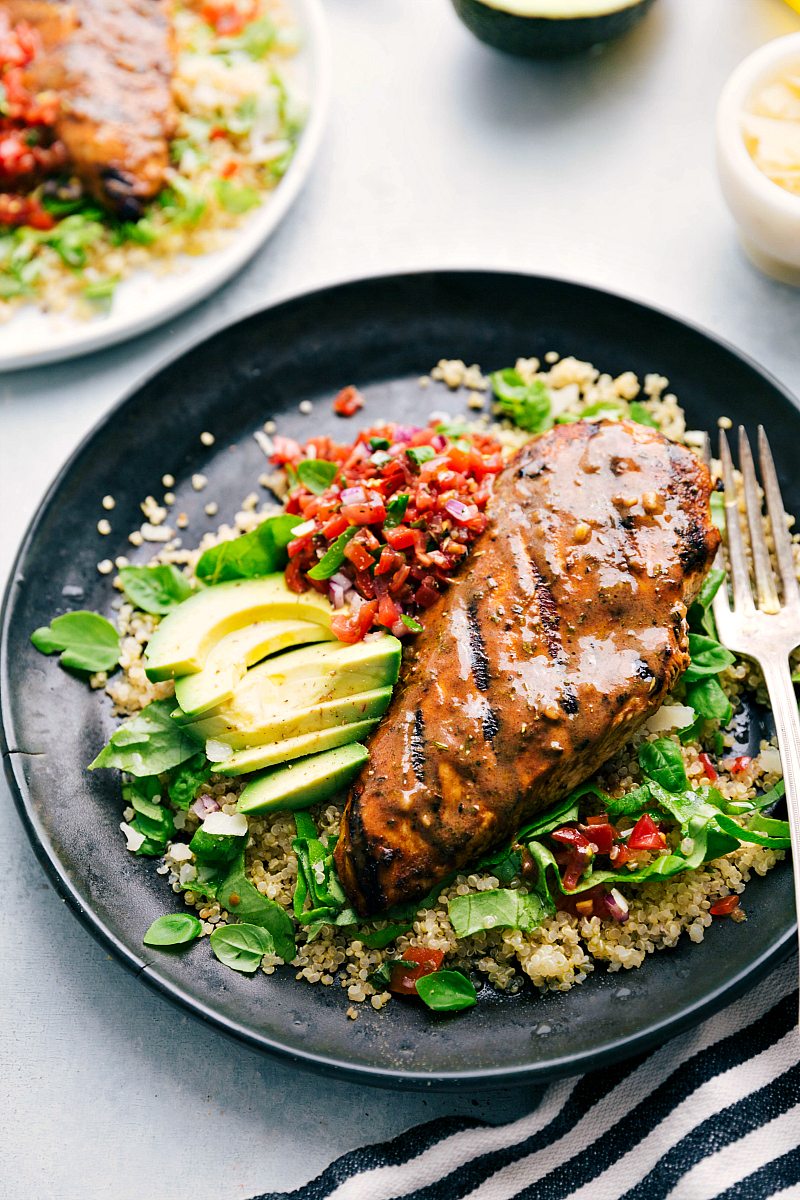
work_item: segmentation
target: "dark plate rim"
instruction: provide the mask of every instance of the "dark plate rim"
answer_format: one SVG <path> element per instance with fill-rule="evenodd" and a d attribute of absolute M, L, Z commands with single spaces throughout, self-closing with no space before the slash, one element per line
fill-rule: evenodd
<path fill-rule="evenodd" d="M 261 314 L 286 311 L 308 300 L 329 297 L 334 303 L 337 294 L 366 285 L 428 279 L 499 278 L 572 287 L 592 294 L 597 301 L 610 300 L 643 309 L 708 340 L 760 375 L 797 410 L 800 405 L 788 388 L 749 355 L 701 325 L 654 305 L 568 278 L 498 270 L 462 268 L 369 275 L 294 294 L 266 307 L 259 305 L 167 354 L 135 381 L 79 442 L 47 489 L 25 531 L 6 583 L 0 616 L 0 756 L 15 805 L 34 852 L 55 889 L 90 934 L 128 970 L 177 1007 L 249 1047 L 336 1078 L 383 1087 L 453 1090 L 469 1081 L 498 1087 L 543 1082 L 591 1070 L 653 1048 L 720 1010 L 757 983 L 767 971 L 788 956 L 795 944 L 798 923 L 793 922 L 727 983 L 687 1005 L 678 1013 L 654 1022 L 638 1032 L 600 1045 L 597 1049 L 520 1066 L 435 1072 L 405 1071 L 386 1066 L 357 1066 L 335 1057 L 291 1048 L 223 1015 L 151 969 L 157 964 L 146 962 L 108 928 L 92 909 L 85 907 L 44 835 L 31 805 L 25 780 L 15 767 L 15 758 L 22 752 L 8 742 L 13 723 L 9 706 L 8 639 L 16 585 L 29 548 L 54 496 L 69 475 L 77 459 L 112 425 L 121 409 L 147 382 L 206 342 Z"/>

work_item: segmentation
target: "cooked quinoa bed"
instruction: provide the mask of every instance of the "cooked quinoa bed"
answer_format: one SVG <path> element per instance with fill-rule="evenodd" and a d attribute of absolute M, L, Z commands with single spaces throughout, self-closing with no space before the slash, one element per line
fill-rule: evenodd
<path fill-rule="evenodd" d="M 488 872 L 460 875 L 442 891 L 434 905 L 416 912 L 412 930 L 382 950 L 369 949 L 351 931 L 325 926 L 309 944 L 303 927 L 295 922 L 299 951 L 290 965 L 298 980 L 344 989 L 348 1017 L 357 1016 L 356 1004 L 368 1002 L 377 1010 L 389 1002 L 391 995 L 368 980 L 384 959 L 399 959 L 412 944 L 442 950 L 446 966 L 474 973 L 503 992 L 517 992 L 527 980 L 542 990 L 568 991 L 604 962 L 611 972 L 640 966 L 649 952 L 674 946 L 683 935 L 699 943 L 712 923 L 711 905 L 724 896 L 743 893 L 752 873 L 764 876 L 784 854 L 750 843 L 713 862 L 670 879 L 619 887 L 630 907 L 627 922 L 556 912 L 532 932 L 496 928 L 458 940 L 449 921 L 447 903 L 452 896 L 497 888 L 501 882 Z M 550 355 L 542 365 L 535 359 L 520 359 L 515 367 L 526 380 L 540 378 L 551 391 L 554 413 L 577 413 L 591 404 L 618 399 L 639 401 L 666 436 L 697 448 L 703 437 L 686 429 L 683 413 L 665 378 L 648 374 L 642 385 L 630 371 L 614 379 L 585 362 Z M 292 847 L 296 821 L 289 811 L 250 818 L 246 860 L 248 877 L 263 895 L 278 902 L 291 914 L 297 863 Z M 105 688 L 120 716 L 132 714 L 150 701 L 172 695 L 173 683 L 151 684 L 144 674 L 142 653 L 158 619 L 141 614 L 120 599 L 115 602 L 122 639 L 121 672 L 109 680 L 102 674 L 93 677 L 93 686 Z M 196 550 L 182 549 L 167 494 L 163 507 L 150 497 L 143 503 L 145 540 L 164 542 L 153 561 L 174 563 L 192 570 L 203 548 L 253 528 L 276 507 L 251 493 L 230 526 L 223 525 L 216 535 L 207 535 Z M 593 779 L 605 791 L 616 797 L 643 782 L 636 749 L 642 741 L 667 736 L 680 748 L 690 784 L 700 785 L 704 772 L 699 743 L 684 745 L 655 715 Z M 204 936 L 229 919 L 229 913 L 189 891 L 195 870 L 186 844 L 200 819 L 192 811 L 176 813 L 180 841 L 173 842 L 156 869 L 201 920 Z M 435 410 L 437 389 L 463 393 L 465 413 L 485 426 L 492 420 L 487 381 L 478 367 L 445 360 L 419 381 Z M 725 770 L 726 751 L 720 756 L 715 786 L 727 800 L 753 799 L 781 779 L 780 760 L 774 741 L 761 743 L 760 753 L 734 775 Z M 753 665 L 738 660 L 719 677 L 733 704 L 746 693 L 764 702 L 763 682 Z M 233 814 L 244 781 L 214 775 L 199 791 L 212 797 L 226 813 Z M 337 837 L 344 796 L 339 803 L 326 803 L 310 810 L 321 836 Z M 491 426 L 510 454 L 529 436 L 506 424 Z M 262 960 L 261 971 L 271 975 L 283 961 L 269 953 Z M 683 702 L 683 685 L 679 683 L 663 708 Z M 724 742 L 728 755 L 735 753 L 733 735 L 725 733 Z M 730 919 L 745 921 L 745 909 L 740 904 Z M 520 880 L 502 886 L 524 887 Z"/>

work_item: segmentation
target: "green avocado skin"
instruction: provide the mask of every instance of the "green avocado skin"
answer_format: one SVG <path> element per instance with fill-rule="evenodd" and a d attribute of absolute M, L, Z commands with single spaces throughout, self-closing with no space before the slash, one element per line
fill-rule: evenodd
<path fill-rule="evenodd" d="M 508 13 L 485 4 L 482 0 L 451 0 L 461 21 L 482 41 L 504 52 L 534 58 L 547 58 L 564 56 L 580 52 L 624 34 L 642 19 L 655 0 L 640 0 L 637 4 L 613 10 L 613 0 L 608 0 L 611 11 L 605 14 L 589 17 L 560 18 L 526 17 Z"/>

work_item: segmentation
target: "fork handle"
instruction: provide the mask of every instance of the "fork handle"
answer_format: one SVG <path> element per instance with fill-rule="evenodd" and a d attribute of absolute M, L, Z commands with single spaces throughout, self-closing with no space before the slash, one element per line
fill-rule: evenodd
<path fill-rule="evenodd" d="M 793 872 L 798 922 L 800 926 L 800 714 L 791 675 L 788 658 L 782 656 L 761 662 L 765 682 L 775 722 L 785 784 L 785 794 L 791 838 Z"/>

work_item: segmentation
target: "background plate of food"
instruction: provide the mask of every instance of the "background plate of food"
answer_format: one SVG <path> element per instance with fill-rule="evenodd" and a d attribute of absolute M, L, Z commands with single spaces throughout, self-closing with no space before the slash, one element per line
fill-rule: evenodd
<path fill-rule="evenodd" d="M 718 644 L 709 612 L 719 509 L 698 452 L 704 428 L 767 419 L 788 506 L 800 507 L 792 454 L 800 419 L 790 397 L 751 363 L 702 332 L 635 302 L 555 279 L 452 271 L 383 278 L 330 288 L 253 315 L 199 344 L 136 390 L 86 439 L 53 486 L 24 541 L 6 600 L 0 646 L 0 687 L 6 770 L 35 849 L 58 889 L 93 933 L 148 985 L 244 1041 L 326 1070 L 387 1084 L 454 1086 L 466 1078 L 503 1083 L 577 1072 L 651 1046 L 722 1006 L 792 947 L 795 929 L 778 751 L 757 675 Z M 555 537 L 572 564 L 541 622 L 530 618 L 544 592 L 520 606 L 512 595 L 526 586 L 520 536 L 544 580 Z M 522 772 L 538 774 L 523 820 L 508 808 Z M 532 681 L 530 717 L 517 689 L 502 684 L 515 673 Z M 564 666 L 576 686 L 536 699 Z M 588 673 L 573 672 L 575 648 L 595 659 Z M 689 633 L 673 618 L 689 600 Z M 347 816 L 342 803 L 360 770 Z"/>
<path fill-rule="evenodd" d="M 7 0 L 0 4 L 0 80 L 3 90 L 0 142 L 0 369 L 12 369 L 66 358 L 118 342 L 163 322 L 218 288 L 254 254 L 288 211 L 306 178 L 321 138 L 328 87 L 327 41 L 320 0 L 146 0 L 98 5 L 86 0 L 64 5 L 42 0 Z"/>

